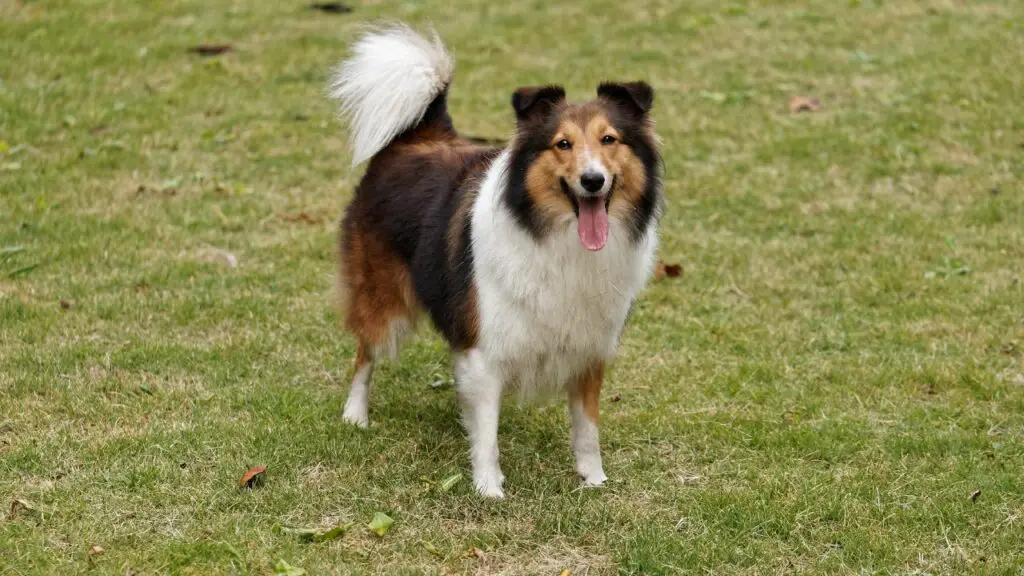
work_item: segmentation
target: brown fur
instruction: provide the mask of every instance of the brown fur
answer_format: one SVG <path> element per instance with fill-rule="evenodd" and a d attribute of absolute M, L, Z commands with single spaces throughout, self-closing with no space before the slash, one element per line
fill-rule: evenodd
<path fill-rule="evenodd" d="M 364 348 L 375 349 L 384 347 L 389 343 L 391 321 L 405 318 L 411 325 L 415 323 L 420 307 L 415 295 L 408 268 L 375 234 L 354 222 L 341 255 L 340 284 L 343 288 L 341 296 L 345 317 L 345 327 L 357 335 L 360 345 L 356 366 L 361 366 L 360 358 L 369 352 Z"/>
<path fill-rule="evenodd" d="M 604 377 L 604 364 L 600 362 L 595 362 L 578 377 L 573 387 L 569 388 L 572 402 L 579 402 L 583 404 L 584 412 L 589 419 L 596 424 L 599 419 L 599 399 Z"/>
<path fill-rule="evenodd" d="M 580 106 L 562 106 L 559 110 L 560 118 L 557 129 L 550 142 L 550 147 L 539 154 L 526 173 L 526 189 L 538 210 L 551 220 L 572 215 L 574 207 L 561 188 L 561 180 L 576 181 L 584 169 L 585 154 L 589 153 L 598 157 L 615 180 L 609 207 L 609 215 L 624 218 L 631 214 L 644 193 L 646 182 L 644 165 L 628 146 L 622 144 L 621 137 L 600 105 L 595 102 Z M 564 139 L 573 144 L 570 150 L 562 150 L 556 147 L 556 143 Z M 617 139 L 613 144 L 602 144 L 601 139 L 607 135 Z"/>
<path fill-rule="evenodd" d="M 373 158 L 342 223 L 341 264 L 338 285 L 346 326 L 371 355 L 392 344 L 392 322 L 403 319 L 412 327 L 425 308 L 456 350 L 475 346 L 478 329 L 475 289 L 465 267 L 465 233 L 476 190 L 477 179 L 499 150 L 480 146 L 459 137 L 449 126 L 446 112 L 431 117 L 399 138 Z M 439 306 L 437 290 L 440 283 L 430 275 L 445 273 L 451 281 L 442 287 L 449 293 L 460 294 L 459 299 Z M 424 258 L 421 267 L 417 270 L 416 257 Z"/>

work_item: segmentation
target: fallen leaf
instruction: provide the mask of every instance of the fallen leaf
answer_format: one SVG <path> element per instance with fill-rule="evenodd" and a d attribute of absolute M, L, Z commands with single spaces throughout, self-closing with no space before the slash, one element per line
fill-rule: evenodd
<path fill-rule="evenodd" d="M 383 537 L 388 531 L 394 523 L 393 519 L 387 515 L 381 512 L 376 512 L 370 523 L 368 525 L 368 529 L 379 537 Z"/>
<path fill-rule="evenodd" d="M 281 526 L 280 531 L 285 534 L 296 536 L 300 539 L 305 540 L 312 540 L 313 536 L 319 532 L 319 530 L 315 528 L 297 527 Z"/>
<path fill-rule="evenodd" d="M 339 525 L 327 530 L 323 530 L 315 528 L 285 527 L 281 527 L 281 532 L 296 536 L 301 540 L 311 542 L 323 542 L 339 538 L 352 528 L 356 524 L 353 522 Z"/>
<path fill-rule="evenodd" d="M 970 501 L 973 503 L 976 503 L 982 492 L 979 488 L 973 492 L 970 497 Z"/>
<path fill-rule="evenodd" d="M 108 126 L 106 125 L 101 124 L 96 126 L 89 130 L 89 133 L 93 135 L 98 134 L 104 132 L 108 129 Z"/>
<path fill-rule="evenodd" d="M 682 272 L 682 268 L 680 264 L 665 264 L 664 262 L 660 262 L 655 266 L 654 277 L 655 280 L 660 280 L 667 277 L 674 278 L 681 276 Z"/>
<path fill-rule="evenodd" d="M 23 514 L 31 514 L 33 515 L 38 513 L 38 511 L 34 504 L 24 499 L 14 499 L 11 504 L 10 508 L 9 519 L 13 519 Z"/>
<path fill-rule="evenodd" d="M 241 478 L 239 482 L 239 488 L 252 489 L 257 487 L 262 484 L 264 475 L 266 470 L 265 466 L 255 466 L 248 470 Z"/>
<path fill-rule="evenodd" d="M 559 576 L 571 576 L 571 570 L 567 568 L 565 569 L 563 569 L 559 574 Z"/>
<path fill-rule="evenodd" d="M 342 14 L 349 13 L 353 11 L 351 7 L 339 2 L 318 2 L 309 5 L 309 8 L 332 14 Z"/>
<path fill-rule="evenodd" d="M 8 274 L 8 277 L 13 279 L 16 278 L 26 276 L 30 273 L 35 269 L 41 265 L 37 263 L 16 269 Z"/>
<path fill-rule="evenodd" d="M 346 524 L 337 526 L 324 532 L 313 535 L 313 542 L 323 542 L 339 538 L 352 528 L 355 524 L 354 521 Z"/>
<path fill-rule="evenodd" d="M 440 483 L 440 490 L 443 492 L 447 492 L 451 490 L 463 477 L 461 473 L 457 473 L 447 478 Z"/>
<path fill-rule="evenodd" d="M 476 547 L 474 547 L 466 554 L 468 558 L 469 557 L 482 558 L 486 555 L 483 551 Z"/>
<path fill-rule="evenodd" d="M 287 222 L 304 222 L 308 224 L 318 224 L 321 222 L 321 218 L 313 216 L 304 211 L 297 214 L 291 214 L 279 213 L 278 216 L 283 220 Z"/>
<path fill-rule="evenodd" d="M 443 556 L 439 550 L 431 543 L 426 541 L 420 541 L 421 546 L 427 551 L 431 554 L 439 557 Z"/>
<path fill-rule="evenodd" d="M 203 57 L 215 56 L 229 52 L 233 50 L 233 47 L 229 44 L 200 44 L 189 49 L 189 51 L 197 54 Z"/>
<path fill-rule="evenodd" d="M 791 96 L 788 106 L 790 111 L 794 113 L 801 112 L 814 112 L 819 111 L 821 107 L 819 99 L 797 96 Z"/>
<path fill-rule="evenodd" d="M 73 304 L 73 302 L 69 300 L 64 299 L 60 299 L 59 303 L 61 308 L 66 310 L 72 308 Z"/>
<path fill-rule="evenodd" d="M 274 566 L 275 575 L 280 576 L 304 576 L 307 572 L 302 568 L 290 565 L 285 559 L 279 559 Z"/>
<path fill-rule="evenodd" d="M 620 402 L 621 400 L 621 394 L 617 394 L 611 398 L 611 402 Z"/>
<path fill-rule="evenodd" d="M 101 556 L 106 552 L 103 548 L 97 545 L 93 545 L 87 552 L 88 557 L 96 557 Z"/>

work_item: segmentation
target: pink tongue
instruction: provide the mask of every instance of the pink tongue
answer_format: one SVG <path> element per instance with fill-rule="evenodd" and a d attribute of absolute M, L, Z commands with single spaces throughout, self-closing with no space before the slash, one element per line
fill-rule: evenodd
<path fill-rule="evenodd" d="M 579 199 L 578 232 L 582 245 L 587 249 L 593 251 L 601 250 L 605 246 L 608 236 L 608 216 L 603 198 L 598 199 Z"/>

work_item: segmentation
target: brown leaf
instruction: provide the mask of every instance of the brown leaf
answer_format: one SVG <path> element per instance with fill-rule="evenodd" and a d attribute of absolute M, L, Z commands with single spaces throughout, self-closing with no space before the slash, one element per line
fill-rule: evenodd
<path fill-rule="evenodd" d="M 681 276 L 682 268 L 680 264 L 667 264 L 663 262 L 659 262 L 656 266 L 654 273 L 654 279 L 657 281 L 667 277 L 674 278 Z"/>
<path fill-rule="evenodd" d="M 466 555 L 468 557 L 483 558 L 485 555 L 485 553 L 477 547 L 473 547 Z"/>
<path fill-rule="evenodd" d="M 821 105 L 819 99 L 799 96 L 791 96 L 788 106 L 790 111 L 794 113 L 803 112 L 815 112 L 821 110 Z"/>
<path fill-rule="evenodd" d="M 248 470 L 241 478 L 239 482 L 239 488 L 249 489 L 250 490 L 257 487 L 262 484 L 266 468 L 263 466 L 255 466 Z"/>
<path fill-rule="evenodd" d="M 301 212 L 297 214 L 291 214 L 279 213 L 278 216 L 283 220 L 287 222 L 304 222 L 308 224 L 318 224 L 321 222 L 321 218 L 311 215 L 306 212 Z"/>
<path fill-rule="evenodd" d="M 978 498 L 979 498 L 982 492 L 979 488 L 973 492 L 970 497 L 970 501 L 973 503 L 977 502 Z"/>
<path fill-rule="evenodd" d="M 233 47 L 229 44 L 200 44 L 189 49 L 190 52 L 195 53 L 203 57 L 208 57 L 223 54 L 232 51 Z"/>
<path fill-rule="evenodd" d="M 69 300 L 65 299 L 60 299 L 59 303 L 61 308 L 67 310 L 65 309 L 69 309 L 73 306 L 73 302 Z"/>
<path fill-rule="evenodd" d="M 97 545 L 93 545 L 87 552 L 88 557 L 96 557 L 101 556 L 106 552 L 101 546 Z"/>
<path fill-rule="evenodd" d="M 96 126 L 89 130 L 89 133 L 93 135 L 98 134 L 104 132 L 108 129 L 108 126 L 106 125 L 101 124 Z"/>
<path fill-rule="evenodd" d="M 352 12 L 353 9 L 349 6 L 338 2 L 318 2 L 309 5 L 309 8 L 332 14 L 343 14 Z"/>

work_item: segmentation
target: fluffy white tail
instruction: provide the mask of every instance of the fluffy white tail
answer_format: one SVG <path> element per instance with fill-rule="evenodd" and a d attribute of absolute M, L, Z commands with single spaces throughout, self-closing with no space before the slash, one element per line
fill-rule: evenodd
<path fill-rule="evenodd" d="M 350 137 L 354 166 L 374 156 L 400 134 L 420 122 L 432 101 L 445 90 L 452 80 L 455 62 L 435 33 L 429 41 L 402 24 L 370 31 L 353 46 L 352 56 L 338 67 L 332 79 L 330 95 L 340 101 L 342 115 L 348 118 L 350 125 Z"/>

